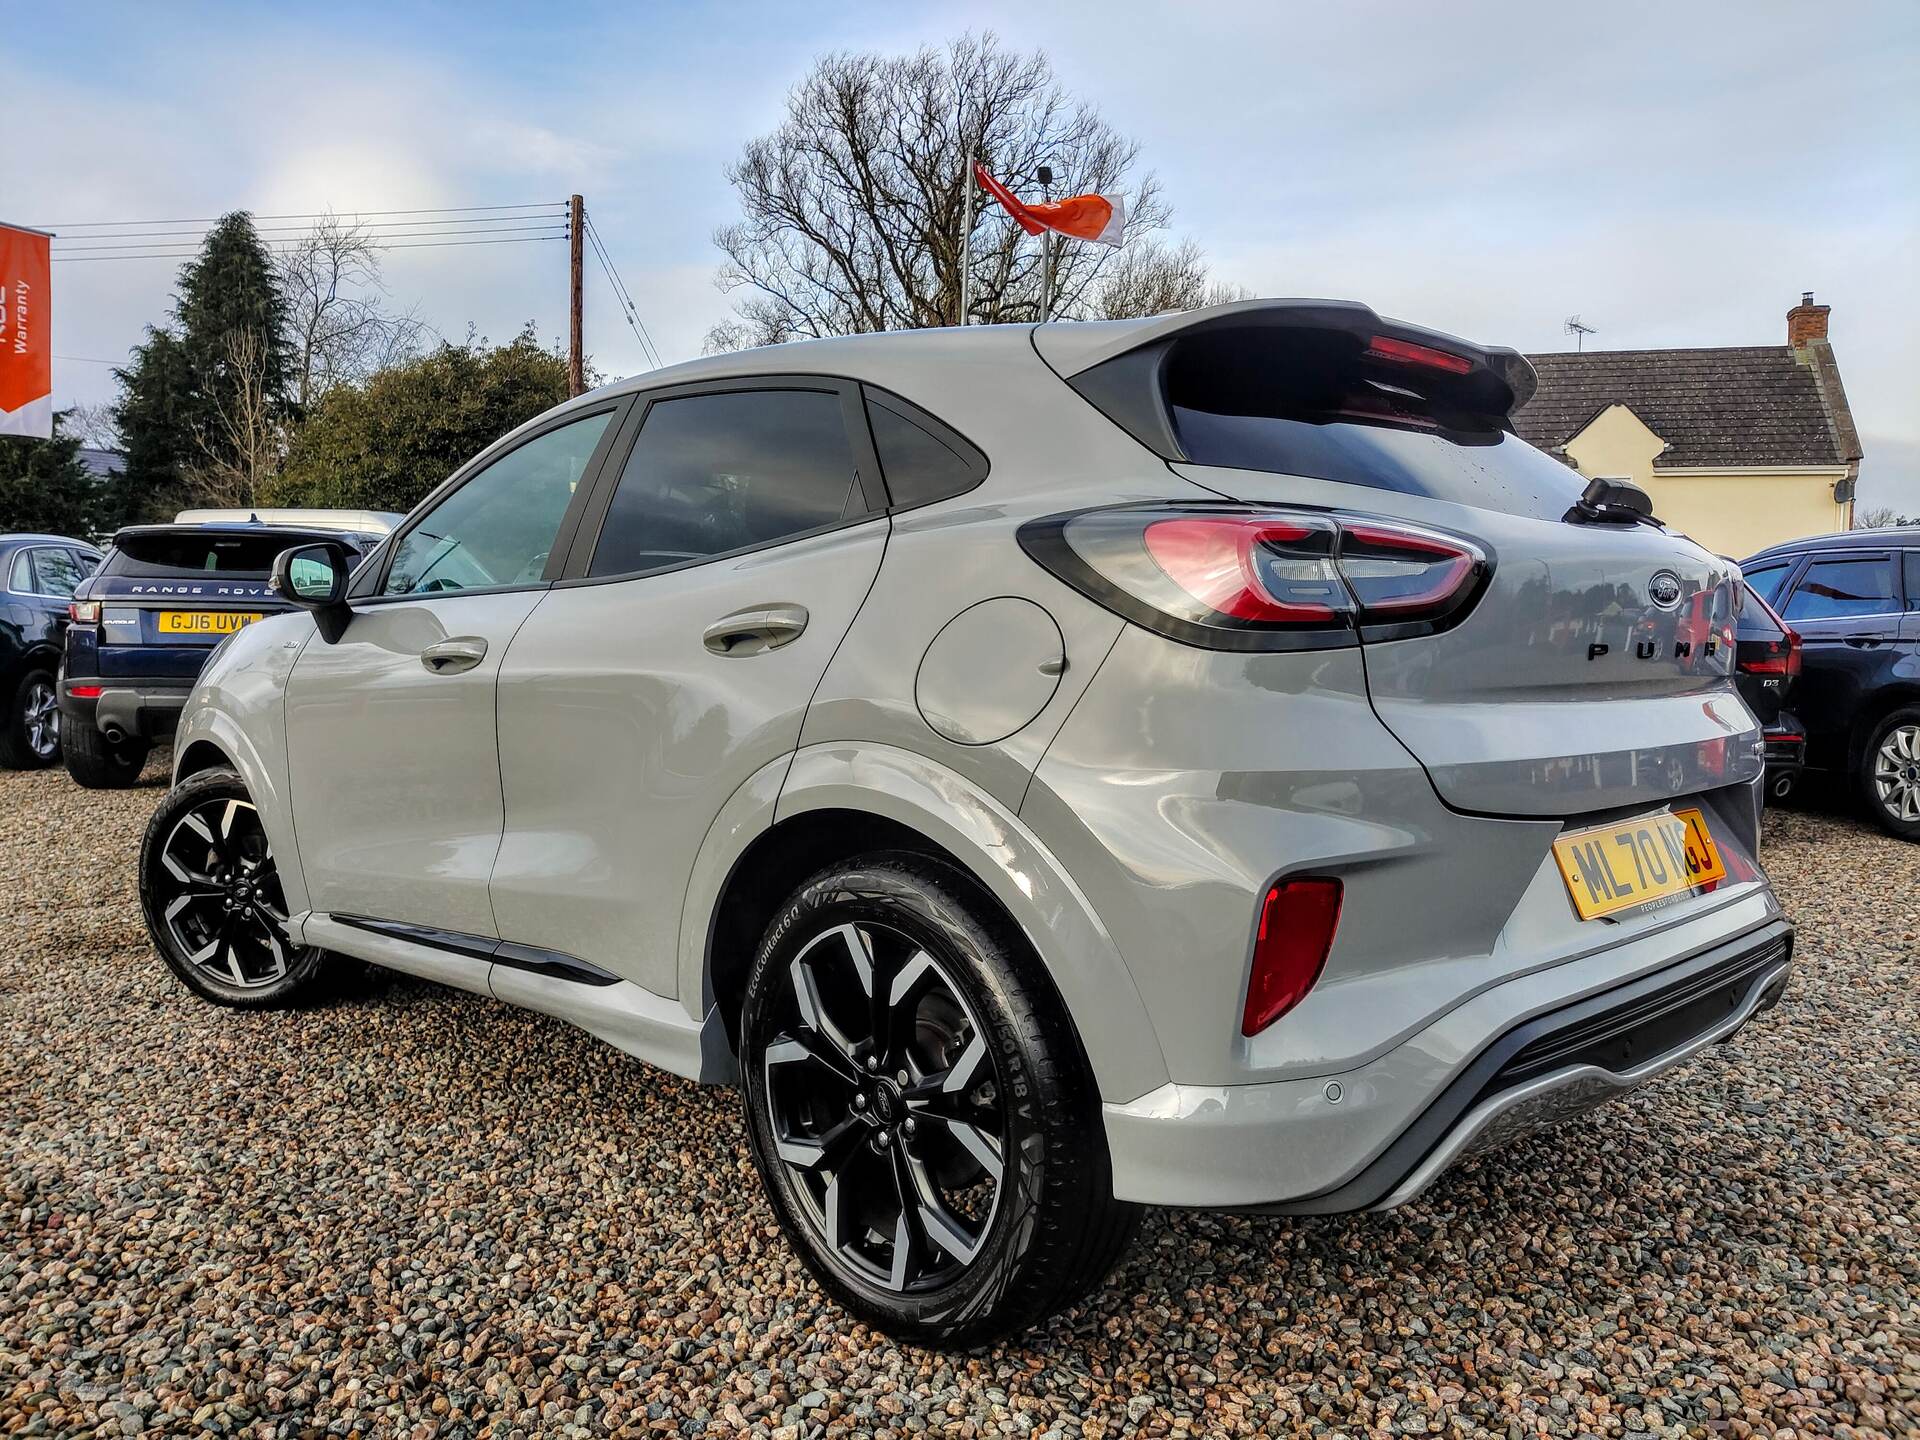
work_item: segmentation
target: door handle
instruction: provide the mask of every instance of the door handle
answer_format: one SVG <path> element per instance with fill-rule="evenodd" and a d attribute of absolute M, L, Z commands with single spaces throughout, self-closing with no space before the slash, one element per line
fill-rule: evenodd
<path fill-rule="evenodd" d="M 798 638 L 806 627 L 810 616 L 804 607 L 789 604 L 761 607 L 735 612 L 710 624 L 703 633 L 703 644 L 713 653 L 730 656 L 749 656 L 780 648 Z"/>
<path fill-rule="evenodd" d="M 425 649 L 420 657 L 423 667 L 434 674 L 446 675 L 459 673 L 473 668 L 479 664 L 487 652 L 487 643 L 482 637 L 455 637 L 437 643 Z"/>

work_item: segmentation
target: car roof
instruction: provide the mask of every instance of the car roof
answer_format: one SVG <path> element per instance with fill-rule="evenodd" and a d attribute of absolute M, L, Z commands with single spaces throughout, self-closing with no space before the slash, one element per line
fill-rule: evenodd
<path fill-rule="evenodd" d="M 1799 538 L 1771 546 L 1748 557 L 1742 564 L 1749 565 L 1765 559 L 1782 558 L 1822 550 L 1871 548 L 1890 546 L 1901 548 L 1920 547 L 1920 526 L 1891 526 L 1867 528 Z"/>
<path fill-rule="evenodd" d="M 335 526 L 299 524 L 273 524 L 249 521 L 178 523 L 157 523 L 123 526 L 114 534 L 113 543 L 117 545 L 124 539 L 150 535 L 210 534 L 239 536 L 280 535 L 311 537 L 318 539 L 346 537 L 369 547 L 384 539 L 386 533 L 343 529 Z"/>
<path fill-rule="evenodd" d="M 74 547 L 97 553 L 101 547 L 89 541 L 47 533 L 29 532 L 0 534 L 0 546 L 12 547 L 25 544 L 50 544 Z"/>
<path fill-rule="evenodd" d="M 362 509 L 337 509 L 313 507 L 264 507 L 256 508 L 182 509 L 172 523 L 180 525 L 232 524 L 252 526 L 285 526 L 373 535 L 389 534 L 404 517 L 400 513 Z"/>

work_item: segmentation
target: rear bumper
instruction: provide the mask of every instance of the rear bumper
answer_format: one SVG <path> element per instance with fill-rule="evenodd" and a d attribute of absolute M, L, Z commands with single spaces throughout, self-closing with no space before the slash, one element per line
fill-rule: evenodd
<path fill-rule="evenodd" d="M 63 678 L 59 693 L 63 726 L 85 726 L 98 729 L 112 739 L 130 737 L 156 741 L 172 736 L 195 682 L 174 679 L 102 681 L 90 676 L 76 680 Z M 74 685 L 100 688 L 97 695 L 74 695 Z"/>
<path fill-rule="evenodd" d="M 1609 963 L 1610 951 L 1546 972 L 1578 1000 L 1537 1009 L 1542 974 L 1498 986 L 1366 1066 L 1345 1073 L 1269 1084 L 1222 1087 L 1166 1086 L 1130 1104 L 1105 1106 L 1118 1197 L 1159 1205 L 1320 1214 L 1391 1208 L 1415 1198 L 1455 1161 L 1619 1096 L 1730 1035 L 1781 996 L 1791 970 L 1792 926 L 1774 917 L 1634 979 L 1581 993 L 1592 967 Z M 1517 1017 L 1469 1055 L 1459 1048 L 1457 1031 L 1476 1022 L 1463 1012 L 1504 1010 Z"/>

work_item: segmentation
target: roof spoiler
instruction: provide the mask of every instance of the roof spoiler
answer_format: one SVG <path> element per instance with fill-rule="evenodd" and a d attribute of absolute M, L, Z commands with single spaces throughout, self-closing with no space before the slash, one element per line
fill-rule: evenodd
<path fill-rule="evenodd" d="M 1423 369 L 1444 374 L 1457 402 L 1485 415 L 1506 418 L 1533 396 L 1538 382 L 1530 362 L 1513 348 L 1482 346 L 1445 333 L 1383 318 L 1359 302 L 1301 299 L 1240 301 L 1141 321 L 1094 322 L 1036 327 L 1033 344 L 1043 360 L 1088 400 L 1166 459 L 1184 459 L 1162 399 L 1165 358 L 1181 341 L 1200 336 L 1268 330 L 1333 332 L 1353 337 L 1362 352 L 1387 364 L 1405 364 L 1410 374 Z"/>

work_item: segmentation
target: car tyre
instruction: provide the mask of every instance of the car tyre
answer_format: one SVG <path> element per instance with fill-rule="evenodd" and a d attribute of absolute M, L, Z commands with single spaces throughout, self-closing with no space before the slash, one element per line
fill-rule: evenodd
<path fill-rule="evenodd" d="M 62 751 L 69 774 L 78 784 L 91 789 L 126 789 L 136 784 L 152 748 L 148 741 L 129 738 L 116 744 L 111 742 L 92 724 L 67 726 L 62 736 Z"/>
<path fill-rule="evenodd" d="M 320 981 L 326 956 L 317 947 L 295 947 L 288 938 L 286 903 L 268 838 L 242 779 L 231 769 L 215 768 L 196 773 L 172 789 L 147 825 L 140 852 L 139 895 L 148 931 L 163 960 L 188 989 L 211 1003 L 242 1009 L 278 1008 L 309 997 Z"/>
<path fill-rule="evenodd" d="M 0 767 L 18 770 L 41 769 L 56 763 L 60 757 L 59 708 L 54 676 L 46 669 L 29 669 L 20 679 L 7 699 L 4 717 L 0 717 Z"/>
<path fill-rule="evenodd" d="M 753 1158 L 783 1229 L 821 1286 L 853 1313 L 883 1331 L 922 1343 L 968 1348 L 1034 1324 L 1095 1288 L 1125 1251 L 1137 1228 L 1140 1208 L 1114 1199 L 1097 1089 L 1063 1004 L 1019 932 L 954 868 L 916 854 L 868 856 L 819 872 L 791 897 L 767 930 L 750 972 L 741 1021 L 742 1086 Z"/>
<path fill-rule="evenodd" d="M 1882 718 L 1870 733 L 1855 770 L 1860 796 L 1872 818 L 1888 833 L 1905 840 L 1920 840 L 1920 706 L 1905 706 Z"/>

